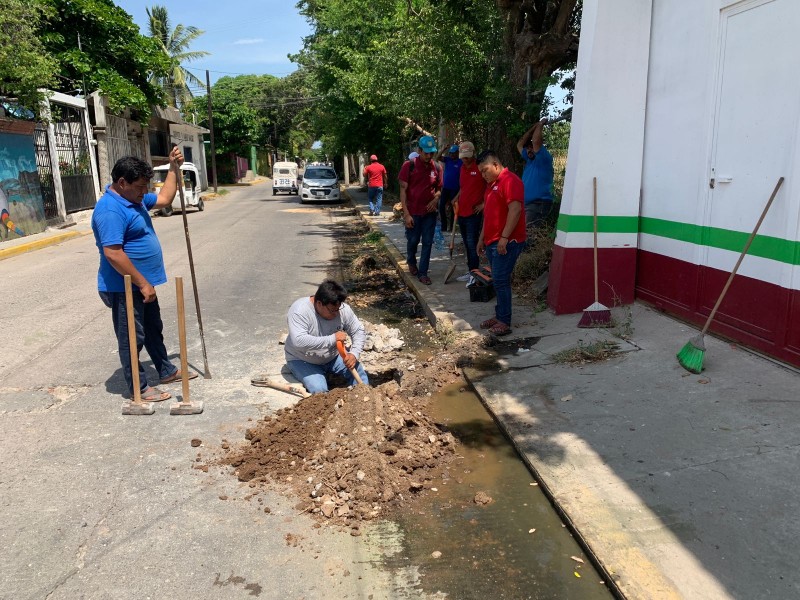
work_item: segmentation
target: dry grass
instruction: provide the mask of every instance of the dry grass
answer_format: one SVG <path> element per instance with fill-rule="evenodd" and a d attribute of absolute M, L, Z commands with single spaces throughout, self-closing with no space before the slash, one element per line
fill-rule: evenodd
<path fill-rule="evenodd" d="M 573 365 L 578 365 L 602 361 L 611 358 L 619 353 L 619 345 L 613 342 L 606 340 L 601 340 L 588 344 L 584 344 L 580 342 L 575 347 L 564 350 L 553 355 L 553 359 L 558 363 Z"/>
<path fill-rule="evenodd" d="M 529 243 L 517 261 L 513 274 L 513 281 L 514 291 L 522 297 L 530 295 L 531 288 L 536 279 L 549 268 L 555 235 L 555 227 L 548 225 L 540 228 L 527 230 Z"/>

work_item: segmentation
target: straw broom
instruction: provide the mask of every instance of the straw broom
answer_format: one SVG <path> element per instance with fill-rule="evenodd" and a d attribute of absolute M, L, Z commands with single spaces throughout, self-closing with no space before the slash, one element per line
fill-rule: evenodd
<path fill-rule="evenodd" d="M 704 337 L 733 280 L 773 201 L 784 181 L 784 177 L 780 177 L 754 229 L 746 243 L 719 297 L 699 335 L 689 341 L 677 354 L 679 364 L 691 373 L 699 374 L 702 370 L 705 351 Z"/>
<path fill-rule="evenodd" d="M 593 251 L 594 273 L 594 303 L 585 309 L 577 327 L 583 328 L 598 327 L 608 327 L 611 323 L 611 314 L 610 309 L 599 302 L 598 265 L 598 246 L 597 223 L 598 219 L 597 200 L 597 178 L 593 177 L 593 224 L 594 244 Z"/>

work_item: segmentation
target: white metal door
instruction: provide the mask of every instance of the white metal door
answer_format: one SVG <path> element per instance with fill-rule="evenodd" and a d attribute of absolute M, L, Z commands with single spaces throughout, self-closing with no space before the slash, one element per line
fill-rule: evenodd
<path fill-rule="evenodd" d="M 790 206 L 788 193 L 794 159 L 798 115 L 800 108 L 800 54 L 797 38 L 800 28 L 800 3 L 796 0 L 750 0 L 734 4 L 721 11 L 714 132 L 709 178 L 710 189 L 704 234 L 708 245 L 704 265 L 719 271 L 730 272 L 737 258 L 736 251 L 717 247 L 739 241 L 734 232 L 751 233 L 779 176 L 786 176 L 788 181 L 759 231 L 760 235 L 794 239 L 797 226 L 797 206 Z M 781 283 L 790 267 L 774 261 L 746 259 L 739 273 L 772 283 Z M 712 306 L 721 289 L 718 274 L 701 278 L 700 309 Z M 750 321 L 751 315 L 743 314 L 745 307 L 733 298 L 727 304 L 732 321 Z M 766 322 L 755 327 L 763 330 Z"/>

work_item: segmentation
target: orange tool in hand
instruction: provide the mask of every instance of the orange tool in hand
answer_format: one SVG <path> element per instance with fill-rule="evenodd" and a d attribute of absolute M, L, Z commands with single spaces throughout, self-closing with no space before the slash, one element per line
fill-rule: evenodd
<path fill-rule="evenodd" d="M 344 343 L 341 341 L 337 341 L 336 343 L 338 351 L 344 362 L 346 358 L 347 354 L 344 347 Z M 360 377 L 356 369 L 354 368 L 348 368 L 354 378 L 358 384 L 364 384 Z"/>

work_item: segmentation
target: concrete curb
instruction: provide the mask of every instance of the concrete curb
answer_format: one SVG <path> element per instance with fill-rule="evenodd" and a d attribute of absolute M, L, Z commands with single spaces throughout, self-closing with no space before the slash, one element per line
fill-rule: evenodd
<path fill-rule="evenodd" d="M 43 248 L 61 243 L 70 239 L 89 235 L 92 231 L 69 231 L 19 244 L 6 248 L 0 248 L 0 260 L 2 260 Z"/>
<path fill-rule="evenodd" d="M 430 324 L 435 328 L 438 322 L 447 323 L 452 326 L 456 331 L 470 335 L 482 335 L 453 313 L 441 309 L 440 305 L 424 291 L 427 286 L 419 287 L 417 278 L 411 275 L 403 266 L 406 262 L 405 258 L 391 242 L 387 243 L 387 239 L 380 227 L 365 218 L 363 212 L 350 195 L 346 187 L 342 193 L 363 222 L 367 224 L 371 231 L 381 233 L 381 243 L 389 255 L 398 273 L 406 285 L 418 300 Z"/>
<path fill-rule="evenodd" d="M 515 438 L 514 434 L 497 414 L 492 406 L 481 393 L 477 384 L 481 379 L 475 377 L 478 372 L 470 368 L 461 368 L 463 377 L 473 389 L 480 401 L 512 446 L 520 460 L 524 463 L 547 497 L 554 509 L 588 557 L 597 571 L 602 574 L 610 591 L 615 597 L 624 599 L 626 597 L 619 587 L 615 578 L 593 549 L 589 541 L 580 531 L 539 470 Z M 416 277 L 411 276 L 400 264 L 405 264 L 405 258 L 392 243 L 388 243 L 379 226 L 364 218 L 364 214 L 345 188 L 343 193 L 356 213 L 369 226 L 370 230 L 382 233 L 381 241 L 401 277 L 420 303 L 429 321 L 434 328 L 439 321 L 449 322 L 451 325 L 462 320 L 452 313 L 431 308 L 428 296 L 423 290 L 418 288 Z M 473 329 L 465 322 L 466 327 L 459 331 L 477 336 L 484 334 Z"/>

